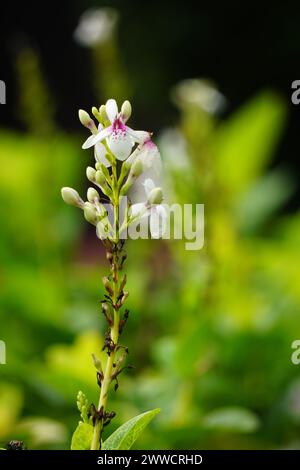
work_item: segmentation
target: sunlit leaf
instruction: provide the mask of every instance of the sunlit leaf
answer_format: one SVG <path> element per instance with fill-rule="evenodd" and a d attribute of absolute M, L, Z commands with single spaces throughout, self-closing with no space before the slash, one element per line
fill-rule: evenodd
<path fill-rule="evenodd" d="M 150 422 L 160 411 L 158 408 L 153 410 L 143 413 L 131 419 L 121 426 L 104 442 L 103 447 L 104 450 L 126 450 L 130 449 L 136 440 L 145 428 Z"/>
<path fill-rule="evenodd" d="M 238 223 L 242 232 L 251 233 L 255 231 L 259 227 L 286 202 L 293 192 L 294 186 L 291 180 L 287 174 L 277 170 L 272 172 L 255 183 L 243 197 L 238 201 L 236 215 Z"/>
<path fill-rule="evenodd" d="M 92 425 L 86 423 L 80 422 L 77 427 L 72 437 L 71 446 L 71 450 L 88 450 L 90 449 L 93 436 L 93 426 L 90 426 Z"/>
<path fill-rule="evenodd" d="M 0 437 L 4 436 L 9 433 L 11 429 L 15 424 L 15 422 L 21 410 L 23 403 L 23 394 L 19 388 L 11 384 L 5 383 L 1 383 L 0 388 Z"/>
<path fill-rule="evenodd" d="M 264 92 L 247 103 L 221 125 L 215 136 L 215 140 L 217 156 L 217 165 L 216 169 L 221 182 L 228 190 L 229 194 L 235 194 L 245 191 L 250 184 L 260 175 L 268 163 L 273 153 L 281 133 L 285 119 L 286 110 L 283 102 L 280 97 L 269 92 Z"/>

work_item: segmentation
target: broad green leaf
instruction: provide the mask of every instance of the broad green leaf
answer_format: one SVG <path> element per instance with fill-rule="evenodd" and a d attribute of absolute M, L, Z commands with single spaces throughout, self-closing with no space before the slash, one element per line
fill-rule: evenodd
<path fill-rule="evenodd" d="M 237 407 L 225 407 L 217 409 L 206 415 L 203 421 L 204 426 L 208 429 L 226 432 L 248 433 L 256 431 L 259 426 L 259 419 L 252 411 L 245 408 Z"/>
<path fill-rule="evenodd" d="M 261 227 L 261 225 L 267 221 L 269 217 L 273 215 L 290 197 L 294 189 L 294 184 L 292 180 L 286 172 L 276 170 L 259 179 L 238 201 L 236 208 L 236 216 L 239 229 L 244 233 L 251 234 Z"/>
<path fill-rule="evenodd" d="M 110 435 L 103 445 L 103 450 L 127 450 L 131 448 L 133 444 L 145 428 L 150 422 L 160 411 L 158 408 L 153 410 L 146 412 L 135 417 L 128 421 L 117 429 L 114 433 Z"/>
<path fill-rule="evenodd" d="M 223 185 L 226 186 L 230 194 L 236 194 L 242 192 L 262 174 L 271 157 L 281 133 L 285 119 L 286 112 L 286 108 L 283 101 L 277 95 L 270 92 L 263 92 L 241 108 L 231 117 L 221 125 L 216 134 L 215 139 L 217 155 L 217 170 L 219 178 Z"/>
<path fill-rule="evenodd" d="M 90 448 L 93 435 L 93 426 L 89 424 L 81 422 L 80 422 L 77 427 L 72 437 L 71 446 L 71 450 L 89 450 Z"/>

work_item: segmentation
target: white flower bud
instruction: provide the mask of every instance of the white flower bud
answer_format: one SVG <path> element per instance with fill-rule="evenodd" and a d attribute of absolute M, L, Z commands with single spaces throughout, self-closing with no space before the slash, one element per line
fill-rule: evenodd
<path fill-rule="evenodd" d="M 106 180 L 104 175 L 101 170 L 97 170 L 99 171 L 96 171 L 95 176 L 96 182 L 101 186 L 107 185 L 106 184 Z"/>
<path fill-rule="evenodd" d="M 152 189 L 148 197 L 148 201 L 147 202 L 151 205 L 156 205 L 161 204 L 161 203 L 163 199 L 163 193 L 161 188 L 160 187 L 156 187 Z"/>
<path fill-rule="evenodd" d="M 100 122 L 101 121 L 101 117 L 98 109 L 94 106 L 93 108 L 92 106 L 92 113 L 95 118 Z"/>
<path fill-rule="evenodd" d="M 130 173 L 132 177 L 139 177 L 143 170 L 143 166 L 141 161 L 140 159 L 136 159 L 133 163 L 131 167 Z"/>
<path fill-rule="evenodd" d="M 85 204 L 84 209 L 84 216 L 87 221 L 92 224 L 95 225 L 97 224 L 97 215 L 95 207 L 94 207 L 88 203 L 90 205 Z"/>
<path fill-rule="evenodd" d="M 87 167 L 86 171 L 86 175 L 89 181 L 94 182 L 95 180 L 96 171 L 95 168 L 88 166 L 90 167 Z"/>
<path fill-rule="evenodd" d="M 100 117 L 102 122 L 105 123 L 109 121 L 106 111 L 106 108 L 104 104 L 102 104 L 99 109 L 99 111 Z"/>
<path fill-rule="evenodd" d="M 130 118 L 132 111 L 131 103 L 127 100 L 123 102 L 121 109 L 121 113 L 123 117 L 125 122 Z"/>
<path fill-rule="evenodd" d="M 95 208 L 94 204 L 89 202 L 85 202 L 84 204 L 84 208 L 88 207 L 89 208 L 94 209 Z"/>
<path fill-rule="evenodd" d="M 89 187 L 87 193 L 87 198 L 90 203 L 94 202 L 96 200 L 94 199 L 100 200 L 99 194 L 98 193 L 95 188 Z"/>
<path fill-rule="evenodd" d="M 84 110 L 80 109 L 78 112 L 79 119 L 82 125 L 87 128 L 93 133 L 97 133 L 97 128 L 93 120 L 88 113 Z"/>
<path fill-rule="evenodd" d="M 99 239 L 104 239 L 108 238 L 108 234 L 107 225 L 103 222 L 105 221 L 99 221 L 96 227 L 96 233 Z"/>
<path fill-rule="evenodd" d="M 68 187 L 63 187 L 61 191 L 61 194 L 63 199 L 66 204 L 71 205 L 77 207 L 82 207 L 84 203 L 82 199 L 80 197 L 77 191 L 72 188 Z"/>

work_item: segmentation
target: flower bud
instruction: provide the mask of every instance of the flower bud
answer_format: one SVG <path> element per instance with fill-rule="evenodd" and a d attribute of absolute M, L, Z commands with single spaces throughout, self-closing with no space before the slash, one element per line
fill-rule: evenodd
<path fill-rule="evenodd" d="M 88 166 L 86 170 L 86 175 L 89 181 L 94 182 L 95 180 L 96 171 L 95 168 Z"/>
<path fill-rule="evenodd" d="M 88 405 L 88 401 L 86 397 L 82 391 L 79 391 L 77 395 L 77 404 L 79 411 L 82 411 L 82 408 L 87 406 Z"/>
<path fill-rule="evenodd" d="M 98 193 L 95 188 L 90 187 L 92 188 L 88 188 L 87 194 L 87 198 L 90 203 L 94 202 L 96 198 L 98 201 L 100 198 Z"/>
<path fill-rule="evenodd" d="M 88 207 L 93 209 L 94 207 L 95 209 L 95 205 L 94 204 L 89 202 L 85 202 L 84 204 L 84 208 Z"/>
<path fill-rule="evenodd" d="M 101 373 L 103 372 L 102 369 L 101 361 L 98 358 L 95 354 L 92 354 L 92 357 L 94 365 L 97 371 Z"/>
<path fill-rule="evenodd" d="M 107 223 L 107 218 L 108 214 L 106 209 L 105 208 L 103 204 L 99 203 L 97 206 L 99 219 L 101 220 L 105 218 Z"/>
<path fill-rule="evenodd" d="M 148 203 L 152 205 L 154 205 L 161 204 L 161 203 L 163 199 L 163 193 L 161 188 L 159 187 L 157 187 L 152 189 L 148 197 Z"/>
<path fill-rule="evenodd" d="M 109 279 L 107 277 L 103 277 L 102 280 L 104 286 L 106 290 L 109 294 L 111 296 L 113 296 L 114 295 L 112 287 L 111 287 Z"/>
<path fill-rule="evenodd" d="M 97 170 L 99 171 L 96 171 L 95 175 L 95 179 L 97 183 L 101 186 L 104 186 L 106 184 L 106 180 L 104 175 L 101 170 Z"/>
<path fill-rule="evenodd" d="M 143 170 L 143 166 L 141 161 L 140 159 L 136 159 L 133 163 L 131 167 L 130 175 L 133 177 L 139 177 Z"/>
<path fill-rule="evenodd" d="M 100 106 L 99 111 L 100 117 L 102 122 L 105 123 L 109 121 L 106 111 L 105 105 L 104 104 Z"/>
<path fill-rule="evenodd" d="M 98 238 L 102 240 L 108 238 L 108 233 L 107 226 L 101 221 L 97 223 L 96 229 L 96 233 Z"/>
<path fill-rule="evenodd" d="M 62 197 L 65 203 L 76 207 L 82 207 L 83 205 L 83 201 L 80 197 L 77 191 L 72 188 L 67 187 L 63 187 L 61 191 Z"/>
<path fill-rule="evenodd" d="M 88 203 L 84 205 L 84 216 L 87 221 L 92 224 L 95 225 L 97 224 L 97 215 L 95 207 L 92 206 L 92 204 Z"/>
<path fill-rule="evenodd" d="M 130 118 L 132 111 L 131 103 L 127 100 L 123 102 L 121 109 L 121 113 L 125 121 L 125 122 Z"/>
<path fill-rule="evenodd" d="M 92 113 L 95 118 L 100 122 L 101 121 L 101 117 L 98 109 L 94 106 L 93 108 L 92 106 Z"/>
<path fill-rule="evenodd" d="M 78 112 L 79 119 L 82 125 L 87 128 L 91 130 L 91 132 L 96 133 L 97 133 L 97 128 L 93 120 L 88 113 L 84 110 L 80 109 Z"/>

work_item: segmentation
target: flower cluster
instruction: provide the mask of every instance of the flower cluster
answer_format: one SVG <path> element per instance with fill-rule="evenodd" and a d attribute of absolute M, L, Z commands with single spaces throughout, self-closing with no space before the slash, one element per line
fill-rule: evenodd
<path fill-rule="evenodd" d="M 62 197 L 66 203 L 82 209 L 86 220 L 95 226 L 97 235 L 103 241 L 110 266 L 110 274 L 102 279 L 105 293 L 101 302 L 102 312 L 109 328 L 105 335 L 103 349 L 106 353 L 106 360 L 103 365 L 95 354 L 93 360 L 96 371 L 96 380 L 100 390 L 98 406 L 89 403 L 88 399 L 80 392 L 76 402 L 82 418 L 73 436 L 73 448 L 77 448 L 76 439 L 82 440 L 82 425 L 87 430 L 87 434 L 92 437 L 89 443 L 89 449 L 96 450 L 101 449 L 103 430 L 115 416 L 115 412 L 106 410 L 109 392 L 113 383 L 115 392 L 118 387 L 118 377 L 128 366 L 123 366 L 129 350 L 118 342 L 128 318 L 129 310 L 124 308 L 124 304 L 129 294 L 125 287 L 127 278 L 123 271 L 125 257 L 123 232 L 146 218 L 150 221 L 150 233 L 153 238 L 160 237 L 164 228 L 166 217 L 161 186 L 161 159 L 158 149 L 151 139 L 150 132 L 132 130 L 127 124 L 131 114 L 131 104 L 126 100 L 122 105 L 120 113 L 115 100 L 109 99 L 105 105 L 91 110 L 98 123 L 85 111 L 79 110 L 79 120 L 92 133 L 83 144 L 83 149 L 94 148 L 95 165 L 86 167 L 87 179 L 95 185 L 87 190 L 87 201 L 83 201 L 76 190 L 66 187 L 62 189 Z"/>
<path fill-rule="evenodd" d="M 94 148 L 95 167 L 88 166 L 86 172 L 87 177 L 98 189 L 90 187 L 87 192 L 87 199 L 85 203 L 74 189 L 66 187 L 62 188 L 62 197 L 67 204 L 73 205 L 82 209 L 86 220 L 97 227 L 97 236 L 103 240 L 117 241 L 122 234 L 130 225 L 148 217 L 150 222 L 150 233 L 153 238 L 159 238 L 163 233 L 166 217 L 166 212 L 162 204 L 163 196 L 161 185 L 161 157 L 158 149 L 151 139 L 151 133 L 144 131 L 134 130 L 126 124 L 131 115 L 131 105 L 128 100 L 123 103 L 119 112 L 115 99 L 109 99 L 105 105 L 101 105 L 99 109 L 92 107 L 92 113 L 98 122 L 97 124 L 85 110 L 79 110 L 79 120 L 92 133 L 83 144 L 82 149 Z M 119 208 L 124 206 L 121 201 L 126 200 L 124 213 L 121 215 Z M 110 204 L 119 210 L 111 210 L 106 206 Z"/>

